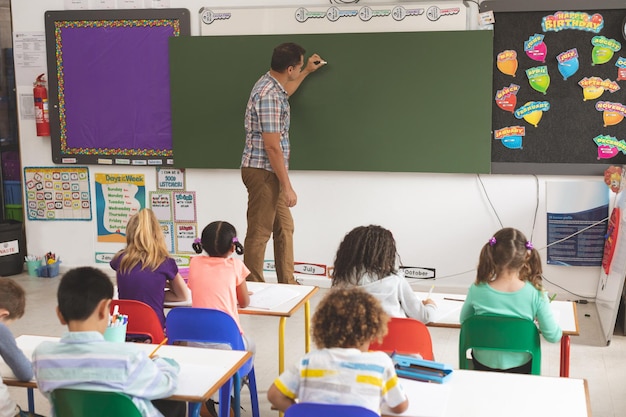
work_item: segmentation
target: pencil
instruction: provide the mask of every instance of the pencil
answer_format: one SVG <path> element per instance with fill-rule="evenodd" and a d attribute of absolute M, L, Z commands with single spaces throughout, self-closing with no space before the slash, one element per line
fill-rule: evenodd
<path fill-rule="evenodd" d="M 430 289 L 426 298 L 429 299 L 430 299 L 432 293 L 434 289 L 435 285 L 433 284 Z"/>
<path fill-rule="evenodd" d="M 159 349 L 160 347 L 166 343 L 167 343 L 168 339 L 166 336 L 157 347 L 150 353 L 149 358 L 153 358 L 153 357 Z"/>
<path fill-rule="evenodd" d="M 442 299 L 452 301 L 458 301 L 462 302 L 466 301 L 462 299 L 452 298 L 445 297 Z"/>

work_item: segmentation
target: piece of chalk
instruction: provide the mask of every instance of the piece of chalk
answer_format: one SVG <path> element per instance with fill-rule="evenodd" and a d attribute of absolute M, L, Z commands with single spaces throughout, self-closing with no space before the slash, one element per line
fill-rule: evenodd
<path fill-rule="evenodd" d="M 314 61 L 315 66 L 316 65 L 319 65 L 320 63 L 324 65 L 328 64 L 327 61 Z"/>

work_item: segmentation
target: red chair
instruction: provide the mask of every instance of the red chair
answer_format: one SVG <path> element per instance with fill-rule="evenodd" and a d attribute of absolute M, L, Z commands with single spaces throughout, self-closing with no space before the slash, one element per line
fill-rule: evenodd
<path fill-rule="evenodd" d="M 419 321 L 411 318 L 394 318 L 389 319 L 388 328 L 388 332 L 381 343 L 374 342 L 370 344 L 369 350 L 378 350 L 390 353 L 395 352 L 401 354 L 420 354 L 424 360 L 434 360 L 431 337 L 426 325 Z"/>
<path fill-rule="evenodd" d="M 150 343 L 159 344 L 165 337 L 159 318 L 151 307 L 142 302 L 134 300 L 112 300 L 111 305 L 111 314 L 117 304 L 119 313 L 128 316 L 127 333 L 127 338 L 132 340 L 134 336 L 145 337 L 149 337 L 151 341 L 145 341 Z"/>

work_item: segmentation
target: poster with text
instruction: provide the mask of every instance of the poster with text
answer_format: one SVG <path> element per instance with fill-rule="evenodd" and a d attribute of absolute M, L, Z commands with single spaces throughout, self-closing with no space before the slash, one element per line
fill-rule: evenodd
<path fill-rule="evenodd" d="M 174 226 L 172 222 L 160 222 L 160 224 L 164 237 L 166 243 L 167 249 L 169 253 L 174 253 L 175 249 L 174 244 Z"/>
<path fill-rule="evenodd" d="M 198 236 L 197 225 L 196 223 L 177 223 L 174 225 L 176 236 L 176 253 L 195 253 L 192 246 L 194 241 Z"/>
<path fill-rule="evenodd" d="M 125 242 L 126 225 L 130 217 L 145 207 L 145 178 L 143 174 L 95 174 L 95 183 L 97 214 L 97 233 L 99 242 Z"/>
<path fill-rule="evenodd" d="M 155 215 L 160 222 L 168 222 L 172 221 L 172 193 L 167 191 L 150 191 L 150 206 Z"/>
<path fill-rule="evenodd" d="M 84 167 L 25 167 L 24 172 L 26 211 L 29 220 L 79 220 L 88 221 L 92 220 L 91 205 L 88 168 Z"/>
<path fill-rule="evenodd" d="M 158 167 L 157 170 L 157 189 L 166 190 L 185 190 L 185 173 L 184 169 L 168 168 L 162 168 Z"/>
<path fill-rule="evenodd" d="M 185 192 L 174 192 L 174 220 L 177 222 L 196 222 L 196 198 L 195 191 L 187 191 Z"/>
<path fill-rule="evenodd" d="M 552 181 L 546 183 L 547 227 L 547 263 L 552 265 L 573 266 L 600 266 L 602 262 L 606 234 L 609 203 L 609 192 L 604 181 Z"/>

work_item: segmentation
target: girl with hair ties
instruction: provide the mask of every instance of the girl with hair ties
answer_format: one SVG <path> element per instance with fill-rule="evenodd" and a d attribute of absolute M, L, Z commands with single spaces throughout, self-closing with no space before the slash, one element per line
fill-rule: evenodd
<path fill-rule="evenodd" d="M 476 280 L 470 287 L 460 315 L 461 324 L 473 315 L 497 315 L 537 320 L 542 334 L 547 341 L 553 343 L 560 341 L 562 332 L 551 311 L 548 297 L 542 286 L 542 269 L 540 255 L 523 233 L 513 228 L 503 228 L 494 234 L 483 246 L 480 253 Z M 531 374 L 531 357 L 529 353 L 517 352 L 493 351 L 474 349 L 472 353 L 474 369 L 481 370 L 521 373 Z"/>

